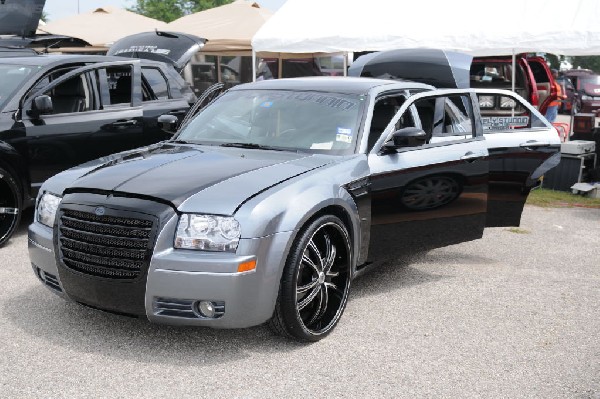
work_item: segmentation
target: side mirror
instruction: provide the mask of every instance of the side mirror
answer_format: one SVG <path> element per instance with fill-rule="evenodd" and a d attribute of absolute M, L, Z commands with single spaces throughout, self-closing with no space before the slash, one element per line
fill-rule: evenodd
<path fill-rule="evenodd" d="M 163 114 L 158 117 L 158 126 L 165 132 L 170 134 L 174 134 L 177 130 L 177 128 L 179 121 L 177 117 L 173 115 L 169 114 Z"/>
<path fill-rule="evenodd" d="M 37 118 L 42 115 L 53 114 L 53 106 L 51 97 L 47 95 L 41 95 L 36 97 L 35 97 L 32 103 L 31 108 L 28 112 L 29 116 L 33 118 Z"/>
<path fill-rule="evenodd" d="M 413 147 L 422 145 L 426 143 L 427 139 L 427 133 L 421 129 L 414 127 L 407 127 L 394 132 L 392 136 L 392 140 L 385 143 L 384 148 L 391 150 L 394 150 L 401 147 Z"/>

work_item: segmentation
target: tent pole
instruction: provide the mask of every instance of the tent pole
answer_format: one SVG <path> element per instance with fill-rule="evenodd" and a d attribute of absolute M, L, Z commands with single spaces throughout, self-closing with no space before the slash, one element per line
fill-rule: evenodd
<path fill-rule="evenodd" d="M 515 92 L 515 85 L 516 71 L 515 66 L 516 68 L 516 57 L 515 50 L 513 47 L 512 52 L 512 91 Z"/>
<path fill-rule="evenodd" d="M 344 52 L 343 61 L 343 75 L 344 77 L 347 76 L 348 60 L 348 51 Z"/>
<path fill-rule="evenodd" d="M 516 57 L 515 50 L 513 47 L 512 52 L 512 90 L 515 94 L 515 88 L 516 70 Z M 511 116 L 514 118 L 514 108 L 512 108 Z"/>
<path fill-rule="evenodd" d="M 255 82 L 256 80 L 256 52 L 254 48 L 252 48 L 252 82 Z"/>

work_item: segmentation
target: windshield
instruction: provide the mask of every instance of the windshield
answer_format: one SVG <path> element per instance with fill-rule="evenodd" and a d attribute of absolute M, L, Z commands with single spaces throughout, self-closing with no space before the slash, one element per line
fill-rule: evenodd
<path fill-rule="evenodd" d="M 580 86 L 588 95 L 596 96 L 600 95 L 600 75 L 589 75 L 591 76 L 580 77 Z"/>
<path fill-rule="evenodd" d="M 10 98 L 16 90 L 22 86 L 24 82 L 40 68 L 39 66 L 6 65 L 0 65 L 0 110 Z"/>
<path fill-rule="evenodd" d="M 364 97 L 357 95 L 305 91 L 267 90 L 237 90 L 228 92 L 194 118 L 191 123 L 184 128 L 174 140 L 213 145 L 236 145 L 250 147 L 337 154 L 348 154 L 353 152 L 356 146 L 360 113 Z"/>

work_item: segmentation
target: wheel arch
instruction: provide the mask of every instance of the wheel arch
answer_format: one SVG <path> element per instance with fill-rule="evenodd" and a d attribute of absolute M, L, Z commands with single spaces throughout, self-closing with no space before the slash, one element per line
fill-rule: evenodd
<path fill-rule="evenodd" d="M 17 152 L 15 148 L 6 142 L 0 140 L 0 168 L 3 168 L 13 176 L 19 185 L 24 206 L 27 206 L 30 198 L 30 194 L 29 190 L 30 186 L 30 182 L 29 173 L 25 159 Z"/>

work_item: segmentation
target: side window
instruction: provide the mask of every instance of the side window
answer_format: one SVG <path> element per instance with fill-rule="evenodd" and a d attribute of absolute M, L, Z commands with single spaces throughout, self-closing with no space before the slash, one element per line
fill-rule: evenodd
<path fill-rule="evenodd" d="M 514 97 L 501 94 L 491 93 L 477 93 L 482 119 L 484 133 L 507 132 L 528 128 L 547 128 L 546 124 L 540 117 L 538 113 L 534 113 L 531 107 L 527 104 L 523 103 L 518 99 Z"/>
<path fill-rule="evenodd" d="M 147 67 L 142 67 L 142 76 L 143 80 L 147 83 L 152 93 L 148 93 L 143 96 L 143 101 L 148 101 L 160 99 L 169 99 L 168 85 L 166 79 L 159 69 Z"/>
<path fill-rule="evenodd" d="M 385 129 L 397 112 L 404 101 L 404 96 L 389 96 L 377 100 L 374 107 L 369 134 L 367 151 L 371 150 Z M 409 111 L 407 111 L 396 124 L 396 129 L 409 126 L 415 126 Z"/>
<path fill-rule="evenodd" d="M 459 140 L 472 137 L 474 133 L 472 108 L 470 99 L 468 95 L 453 95 L 449 96 L 432 97 L 420 99 L 415 102 L 415 106 L 418 114 L 421 127 L 428 135 L 427 142 L 438 142 L 452 140 Z"/>
<path fill-rule="evenodd" d="M 107 82 L 107 86 L 109 91 L 110 105 L 131 104 L 132 100 L 132 67 L 128 65 L 120 66 L 108 67 L 105 69 Z"/>
<path fill-rule="evenodd" d="M 56 86 L 52 89 L 45 93 L 51 97 L 53 106 L 53 114 L 57 114 L 81 112 L 88 111 L 93 109 L 92 90 L 86 74 L 82 74 L 73 77 Z"/>

